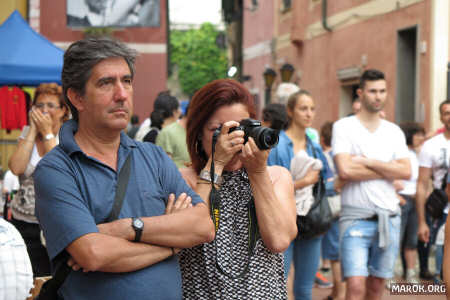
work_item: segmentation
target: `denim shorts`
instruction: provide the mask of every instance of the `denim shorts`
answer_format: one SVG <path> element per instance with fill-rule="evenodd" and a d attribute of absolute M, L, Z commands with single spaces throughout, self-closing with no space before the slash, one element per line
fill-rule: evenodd
<path fill-rule="evenodd" d="M 342 273 L 344 278 L 356 276 L 372 276 L 382 278 L 392 278 L 394 274 L 394 266 L 395 260 L 398 254 L 399 246 L 400 226 L 401 220 L 400 216 L 389 217 L 389 242 L 385 249 L 379 248 L 378 225 L 378 221 L 360 220 L 353 221 L 351 225 L 347 228 L 345 232 L 341 232 L 342 236 L 340 240 L 340 248 Z"/>

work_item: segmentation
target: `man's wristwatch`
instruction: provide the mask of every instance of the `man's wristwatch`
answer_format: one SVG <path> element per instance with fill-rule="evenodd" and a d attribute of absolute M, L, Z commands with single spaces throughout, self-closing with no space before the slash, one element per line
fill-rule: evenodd
<path fill-rule="evenodd" d="M 56 137 L 55 136 L 53 133 L 50 133 L 44 136 L 44 140 L 47 141 L 52 139 Z"/>
<path fill-rule="evenodd" d="M 144 222 L 139 218 L 132 218 L 132 228 L 134 229 L 135 233 L 135 237 L 134 242 L 140 242 L 142 233 L 144 228 Z"/>
<path fill-rule="evenodd" d="M 202 170 L 199 175 L 199 178 L 206 181 L 211 182 L 211 174 L 210 172 L 206 170 Z M 213 183 L 219 186 L 222 184 L 223 180 L 222 176 L 217 174 L 214 174 L 214 176 Z"/>

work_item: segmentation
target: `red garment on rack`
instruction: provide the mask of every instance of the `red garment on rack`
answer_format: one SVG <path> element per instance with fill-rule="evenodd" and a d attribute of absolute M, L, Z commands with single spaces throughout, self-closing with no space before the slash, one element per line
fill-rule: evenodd
<path fill-rule="evenodd" d="M 1 128 L 9 130 L 16 129 L 22 129 L 27 123 L 26 101 L 24 92 L 16 86 L 9 90 L 8 86 L 5 86 L 0 89 L 0 106 Z"/>

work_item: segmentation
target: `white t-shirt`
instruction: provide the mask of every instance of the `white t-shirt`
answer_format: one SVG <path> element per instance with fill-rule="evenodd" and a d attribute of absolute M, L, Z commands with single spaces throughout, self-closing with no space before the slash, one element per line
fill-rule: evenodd
<path fill-rule="evenodd" d="M 150 130 L 151 121 L 150 118 L 146 118 L 140 126 L 136 134 L 134 139 L 137 141 L 143 142 L 142 141 L 145 136 Z"/>
<path fill-rule="evenodd" d="M 7 190 L 8 193 L 13 192 L 11 191 L 15 190 L 17 191 L 19 188 L 19 180 L 17 176 L 13 174 L 9 169 L 5 174 L 3 184 L 3 188 Z"/>
<path fill-rule="evenodd" d="M 416 194 L 416 189 L 418 176 L 419 166 L 418 158 L 416 152 L 413 150 L 409 150 L 409 156 L 411 164 L 411 176 L 409 180 L 403 180 L 404 187 L 403 190 L 399 191 L 399 194 L 405 195 L 412 196 Z"/>
<path fill-rule="evenodd" d="M 449 163 L 450 153 L 450 140 L 446 139 L 443 133 L 442 133 L 426 141 L 423 146 L 420 153 L 419 158 L 419 166 L 422 167 L 431 168 L 433 177 L 433 184 L 434 188 L 441 188 L 443 179 L 450 165 Z"/>
<path fill-rule="evenodd" d="M 441 188 L 444 177 L 448 170 L 450 166 L 450 140 L 446 139 L 443 133 L 441 133 L 430 139 L 425 142 L 421 150 L 419 157 L 419 166 L 428 168 L 432 169 L 433 183 L 433 188 Z M 444 211 L 446 214 L 449 209 L 448 204 Z"/>
<path fill-rule="evenodd" d="M 333 124 L 332 147 L 333 156 L 342 153 L 347 153 L 354 156 L 363 156 L 384 162 L 388 162 L 409 157 L 408 150 L 404 134 L 398 126 L 382 119 L 379 126 L 374 133 L 367 130 L 355 115 L 341 119 Z M 373 208 L 377 207 L 389 210 L 393 212 L 397 212 L 399 208 L 395 190 L 392 182 L 384 179 L 375 179 L 377 180 L 357 181 L 351 182 L 345 185 L 341 193 L 342 204 L 363 208 Z"/>

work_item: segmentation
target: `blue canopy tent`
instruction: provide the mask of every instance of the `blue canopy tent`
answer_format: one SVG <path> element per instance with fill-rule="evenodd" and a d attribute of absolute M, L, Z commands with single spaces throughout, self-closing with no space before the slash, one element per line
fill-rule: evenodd
<path fill-rule="evenodd" d="M 22 17 L 18 11 L 14 11 L 0 27 L 0 86 L 7 85 L 14 85 L 35 86 L 45 82 L 52 82 L 61 83 L 61 73 L 63 62 L 63 57 L 64 51 L 54 45 L 48 40 L 33 30 Z"/>

